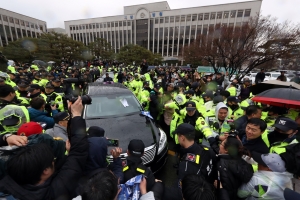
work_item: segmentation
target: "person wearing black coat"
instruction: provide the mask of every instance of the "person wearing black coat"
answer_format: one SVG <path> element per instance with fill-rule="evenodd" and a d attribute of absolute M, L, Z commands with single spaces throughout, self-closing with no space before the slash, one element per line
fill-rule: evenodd
<path fill-rule="evenodd" d="M 37 144 L 30 147 L 23 147 L 24 149 L 20 151 L 9 160 L 7 164 L 8 168 L 8 175 L 0 181 L 0 191 L 5 194 L 11 195 L 15 198 L 25 200 L 56 199 L 72 199 L 75 188 L 76 190 L 77 183 L 83 172 L 88 154 L 88 144 L 86 136 L 86 126 L 85 121 L 81 116 L 83 108 L 80 96 L 77 101 L 72 105 L 70 107 L 72 115 L 72 119 L 70 121 L 69 131 L 70 137 L 70 149 L 69 154 L 61 168 L 54 171 L 54 156 L 50 147 L 46 144 Z"/>
<path fill-rule="evenodd" d="M 219 181 L 221 182 L 223 189 L 227 191 L 229 199 L 233 200 L 238 199 L 237 194 L 238 188 L 244 183 L 249 182 L 253 175 L 253 170 L 252 166 L 242 159 L 243 151 L 243 147 L 241 141 L 237 139 L 235 135 L 229 135 L 226 140 L 223 141 L 220 145 L 220 151 L 218 157 L 218 167 Z M 226 191 L 218 191 L 224 193 Z"/>

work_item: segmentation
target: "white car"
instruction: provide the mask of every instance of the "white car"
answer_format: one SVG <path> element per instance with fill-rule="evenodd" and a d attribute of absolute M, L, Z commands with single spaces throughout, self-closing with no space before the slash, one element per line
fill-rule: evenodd
<path fill-rule="evenodd" d="M 278 76 L 279 76 L 282 74 L 278 72 L 268 72 L 264 74 L 266 75 L 264 81 L 273 80 L 277 80 Z M 287 82 L 290 82 L 290 78 L 287 77 Z"/>

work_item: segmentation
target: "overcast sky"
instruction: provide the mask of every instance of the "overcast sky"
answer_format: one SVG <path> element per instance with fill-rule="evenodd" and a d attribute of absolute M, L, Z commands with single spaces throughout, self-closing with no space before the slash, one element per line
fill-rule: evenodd
<path fill-rule="evenodd" d="M 147 3 L 157 2 L 160 0 L 82 0 L 5 0 L 1 0 L 2 4 L 0 7 L 12 11 L 42 20 L 47 22 L 47 28 L 59 27 L 64 28 L 64 21 L 70 20 L 90 18 L 119 15 L 123 15 L 123 6 L 133 5 Z M 263 0 L 262 9 L 262 15 L 271 15 L 277 17 L 279 21 L 289 20 L 296 23 L 300 22 L 300 13 L 299 6 L 300 0 Z M 201 0 L 167 0 L 171 9 L 202 6 L 228 3 L 245 1 L 243 0 L 211 0 L 207 1 Z"/>

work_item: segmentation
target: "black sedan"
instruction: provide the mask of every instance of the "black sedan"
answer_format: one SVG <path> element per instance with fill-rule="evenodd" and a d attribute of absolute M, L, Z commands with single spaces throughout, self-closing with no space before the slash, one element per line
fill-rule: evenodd
<path fill-rule="evenodd" d="M 143 141 L 146 147 L 142 159 L 144 164 L 151 167 L 151 169 L 154 173 L 163 167 L 166 161 L 168 148 L 166 135 L 162 129 L 158 128 L 149 116 L 142 114 L 143 110 L 142 106 L 131 91 L 121 84 L 116 83 L 107 85 L 102 83 L 90 83 L 88 87 L 87 93 L 92 99 L 92 105 L 86 105 L 84 111 L 84 118 L 86 119 L 87 127 L 94 126 L 101 126 L 105 131 L 105 137 L 112 139 L 119 139 L 119 145 L 123 150 L 122 159 L 125 159 L 127 155 L 126 151 L 129 143 L 132 139 L 139 139 Z M 110 155 L 108 159 L 113 159 Z"/>

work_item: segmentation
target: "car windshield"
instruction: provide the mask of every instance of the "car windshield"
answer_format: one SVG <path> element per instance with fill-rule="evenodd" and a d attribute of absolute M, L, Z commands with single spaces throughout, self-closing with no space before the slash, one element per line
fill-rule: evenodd
<path fill-rule="evenodd" d="M 86 117 L 89 118 L 96 118 L 94 117 L 104 118 L 114 116 L 121 116 L 128 115 L 133 113 L 140 112 L 142 109 L 140 105 L 136 99 L 133 94 L 127 94 L 121 95 L 111 94 L 113 95 L 97 96 L 91 96 L 92 98 L 92 103 L 91 105 L 87 105 L 86 110 Z"/>

